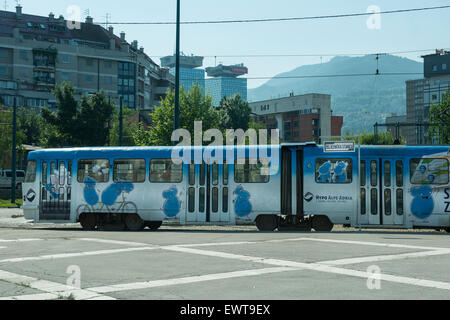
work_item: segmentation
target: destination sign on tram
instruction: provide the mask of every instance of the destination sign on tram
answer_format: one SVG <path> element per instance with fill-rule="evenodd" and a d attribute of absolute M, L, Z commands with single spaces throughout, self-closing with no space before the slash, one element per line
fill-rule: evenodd
<path fill-rule="evenodd" d="M 324 145 L 324 152 L 329 152 L 327 153 L 336 152 L 355 152 L 356 148 L 355 147 L 355 142 L 351 141 L 342 141 L 338 142 L 325 142 Z"/>

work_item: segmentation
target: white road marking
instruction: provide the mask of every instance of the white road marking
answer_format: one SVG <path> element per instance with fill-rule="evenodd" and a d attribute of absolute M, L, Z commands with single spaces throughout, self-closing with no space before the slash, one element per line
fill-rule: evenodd
<path fill-rule="evenodd" d="M 436 250 L 434 251 L 420 252 L 399 254 L 393 255 L 387 255 L 373 256 L 352 258 L 329 261 L 318 262 L 321 264 L 338 266 L 336 265 L 347 265 L 354 264 L 367 263 L 396 260 L 400 260 L 414 258 L 418 258 L 422 257 L 443 255 L 450 254 L 450 250 Z"/>
<path fill-rule="evenodd" d="M 150 244 L 143 243 L 124 241 L 110 240 L 106 239 L 88 238 L 73 238 L 70 240 L 77 240 L 89 242 L 105 243 L 109 244 L 113 244 L 131 246 L 153 246 Z"/>
<path fill-rule="evenodd" d="M 8 247 L 6 247 L 0 246 L 0 249 L 4 249 Z"/>
<path fill-rule="evenodd" d="M 307 241 L 326 242 L 330 243 L 349 244 L 359 245 L 372 246 L 386 247 L 393 248 L 413 249 L 424 250 L 446 250 L 446 249 L 450 250 L 450 248 L 434 247 L 414 246 L 410 245 L 394 244 L 385 243 L 371 242 L 358 241 L 338 240 L 329 239 L 307 238 L 303 238 L 301 239 Z"/>
<path fill-rule="evenodd" d="M 6 243 L 23 242 L 30 242 L 39 241 L 43 241 L 43 239 L 18 239 L 8 240 L 0 239 L 0 243 Z"/>
<path fill-rule="evenodd" d="M 335 267 L 318 263 L 304 263 L 274 259 L 264 259 L 266 258 L 248 256 L 226 253 L 213 251 L 209 251 L 189 248 L 185 248 L 173 246 L 174 247 L 165 247 L 166 250 L 209 256 L 218 257 L 229 259 L 273 265 L 283 267 L 287 267 L 310 270 L 329 273 L 338 274 L 367 279 L 369 275 L 365 272 L 340 268 Z M 405 277 L 381 274 L 381 280 L 418 286 L 449 290 L 450 290 L 450 283 L 444 282 L 434 281 Z"/>
<path fill-rule="evenodd" d="M 63 259 L 76 257 L 91 256 L 112 254 L 119 253 L 134 252 L 139 251 L 152 250 L 157 249 L 154 247 L 141 247 L 137 248 L 132 248 L 118 249 L 104 250 L 85 252 L 74 253 L 60 254 L 48 255 L 28 257 L 16 258 L 12 258 L 8 259 L 0 260 L 0 263 L 13 263 L 29 261 L 53 260 L 59 259 Z"/>
<path fill-rule="evenodd" d="M 45 280 L 40 280 L 35 278 L 0 270 L 0 280 L 1 280 L 18 285 L 25 286 L 42 291 L 48 293 L 44 295 L 40 294 L 36 295 L 26 295 L 29 299 L 33 299 L 33 296 L 37 297 L 39 299 L 45 298 L 46 299 L 56 299 L 60 297 L 69 298 L 67 297 L 73 296 L 75 299 L 80 300 L 89 299 L 99 297 L 99 293 L 87 290 L 80 289 L 76 288 L 66 285 Z M 19 296 L 17 297 L 6 297 L 0 299 L 2 300 L 8 300 L 23 299 L 23 296 Z"/>
<path fill-rule="evenodd" d="M 195 283 L 209 281 L 219 280 L 243 277 L 256 276 L 266 274 L 277 273 L 297 270 L 297 268 L 283 267 L 276 267 L 274 268 L 269 268 L 248 270 L 231 272 L 188 277 L 172 279 L 133 283 L 113 285 L 90 288 L 87 290 L 102 293 L 106 293 L 153 288 L 157 287 L 177 285 Z"/>

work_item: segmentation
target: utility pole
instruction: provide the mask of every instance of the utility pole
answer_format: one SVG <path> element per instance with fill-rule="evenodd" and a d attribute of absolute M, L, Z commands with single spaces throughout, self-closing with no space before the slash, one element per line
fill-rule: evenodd
<path fill-rule="evenodd" d="M 177 13 L 176 36 L 176 65 L 175 88 L 175 97 L 174 118 L 174 130 L 180 129 L 179 128 L 179 106 L 180 74 L 180 0 L 177 0 Z"/>
<path fill-rule="evenodd" d="M 11 203 L 15 205 L 16 199 L 16 143 L 17 117 L 17 98 L 15 95 L 14 100 L 13 112 L 12 143 L 12 170 L 11 191 Z"/>
<path fill-rule="evenodd" d="M 121 96 L 120 99 L 120 104 L 119 121 L 119 146 L 122 146 L 123 144 L 123 96 Z"/>

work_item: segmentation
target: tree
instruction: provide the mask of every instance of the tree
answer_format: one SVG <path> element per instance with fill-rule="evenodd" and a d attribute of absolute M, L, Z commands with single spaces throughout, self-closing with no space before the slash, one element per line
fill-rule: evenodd
<path fill-rule="evenodd" d="M 395 142 L 396 138 L 388 131 L 384 132 L 379 132 L 375 138 L 375 133 L 363 133 L 360 135 L 361 139 L 361 145 L 395 145 Z M 347 140 L 352 140 L 356 142 L 358 142 L 358 138 L 350 137 L 350 133 L 346 132 L 345 136 Z M 402 136 L 401 139 L 400 144 L 404 145 L 406 142 L 405 140 Z"/>
<path fill-rule="evenodd" d="M 441 104 L 433 105 L 431 106 L 429 116 L 429 121 L 433 126 L 430 127 L 430 131 L 434 132 L 439 138 L 440 143 L 446 145 L 450 144 L 450 91 L 446 91 L 440 103 Z"/>
<path fill-rule="evenodd" d="M 213 107 L 211 96 L 207 95 L 205 96 L 201 87 L 195 84 L 187 93 L 182 85 L 180 89 L 180 128 L 188 130 L 192 138 L 192 144 L 194 141 L 194 121 L 202 121 L 202 127 L 203 131 L 214 128 L 220 129 L 220 113 Z M 165 99 L 161 100 L 160 106 L 155 106 L 154 112 L 150 114 L 152 125 L 148 131 L 141 127 L 133 134 L 136 145 L 143 146 L 169 146 L 173 144 L 171 140 L 172 134 L 174 130 L 174 106 L 175 96 L 174 91 L 169 90 L 166 95 Z"/>
<path fill-rule="evenodd" d="M 17 115 L 18 133 L 17 131 L 18 140 L 21 144 L 32 145 L 40 145 L 41 141 L 41 135 L 42 121 L 38 114 L 32 110 L 22 107 L 18 109 Z"/>
<path fill-rule="evenodd" d="M 224 97 L 220 103 L 221 117 L 222 124 L 225 129 L 241 129 L 247 132 L 251 120 L 251 116 L 252 110 L 248 103 L 249 102 L 244 101 L 240 95 L 236 94 L 230 98 Z"/>
<path fill-rule="evenodd" d="M 81 129 L 78 122 L 77 123 L 78 111 L 77 112 L 78 104 L 74 96 L 74 89 L 70 83 L 65 82 L 60 86 L 58 86 L 52 91 L 57 100 L 57 112 L 52 112 L 46 108 L 42 109 L 41 114 L 46 130 L 44 131 L 43 142 L 46 147 L 52 147 L 73 146 L 76 142 L 75 136 L 76 137 L 80 129 Z"/>
<path fill-rule="evenodd" d="M 64 83 L 60 86 L 56 87 L 53 92 L 57 99 L 57 111 L 53 112 L 46 108 L 42 108 L 42 117 L 45 128 L 42 139 L 44 146 L 49 147 L 80 146 L 103 146 L 107 144 L 110 128 L 108 124 L 111 120 L 114 109 L 113 105 L 107 101 L 107 99 L 103 92 L 93 94 L 89 97 L 83 97 L 80 107 L 74 96 L 74 89 L 70 83 Z"/>
<path fill-rule="evenodd" d="M 135 111 L 126 107 L 123 107 L 123 146 L 135 146 L 134 134 L 138 131 L 138 113 Z M 119 108 L 115 108 L 112 118 L 110 122 L 109 146 L 119 146 Z"/>

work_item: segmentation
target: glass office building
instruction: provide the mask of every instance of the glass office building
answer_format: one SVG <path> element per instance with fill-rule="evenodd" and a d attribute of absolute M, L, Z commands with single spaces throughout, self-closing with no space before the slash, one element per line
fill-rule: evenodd
<path fill-rule="evenodd" d="M 205 70 L 201 69 L 196 69 L 180 67 L 180 87 L 183 85 L 186 92 L 190 90 L 193 86 L 194 84 L 198 84 L 200 86 L 204 89 L 205 87 Z M 170 73 L 175 76 L 176 70 L 175 72 L 175 68 L 171 68 Z"/>
<path fill-rule="evenodd" d="M 221 101 L 224 97 L 231 98 L 233 95 L 238 94 L 241 96 L 244 101 L 247 101 L 247 79 L 243 78 L 225 77 L 218 77 L 214 78 L 206 79 L 206 93 L 210 94 L 213 100 L 213 106 L 219 106 Z"/>

